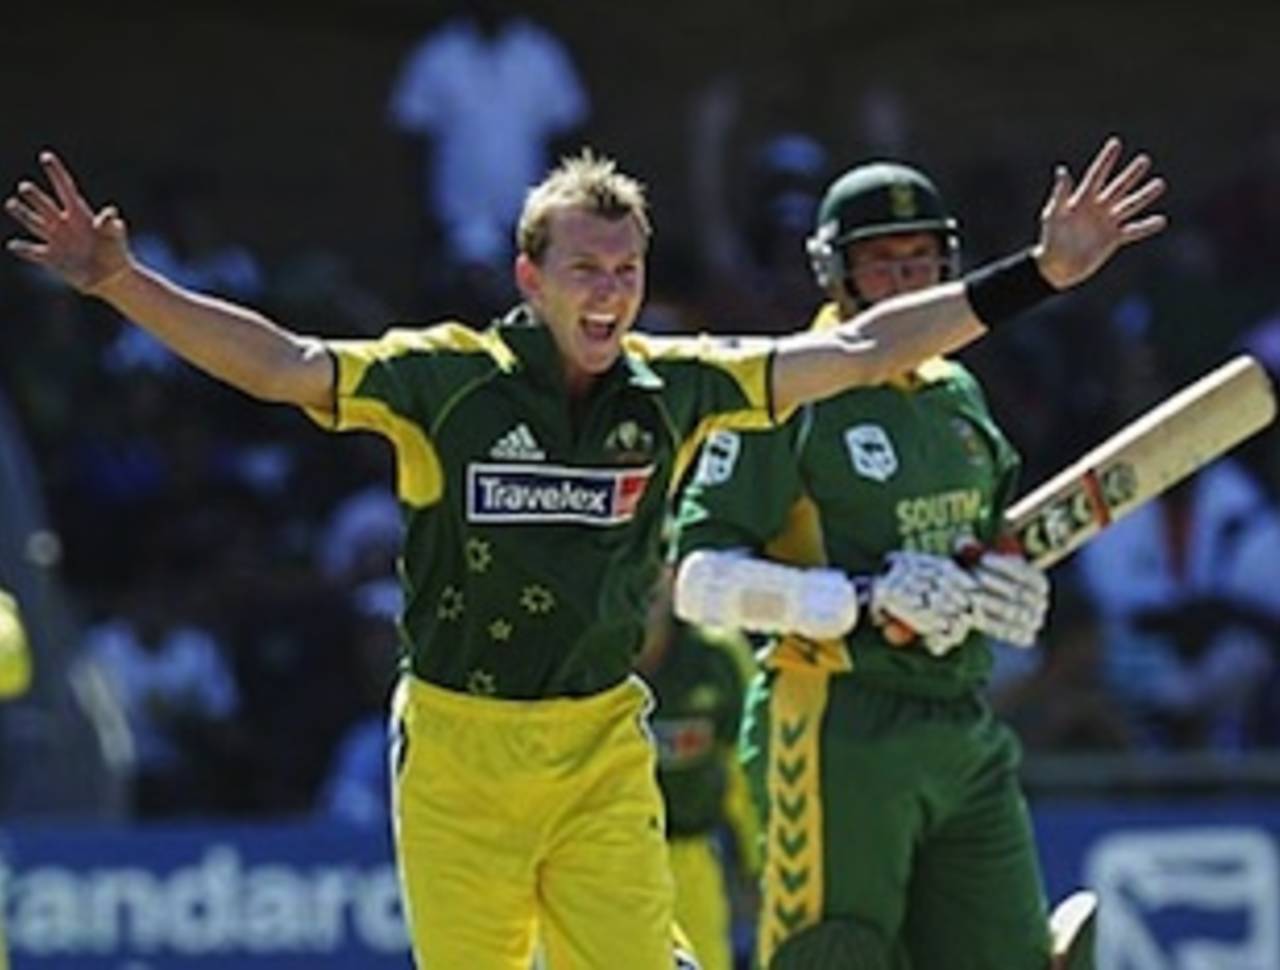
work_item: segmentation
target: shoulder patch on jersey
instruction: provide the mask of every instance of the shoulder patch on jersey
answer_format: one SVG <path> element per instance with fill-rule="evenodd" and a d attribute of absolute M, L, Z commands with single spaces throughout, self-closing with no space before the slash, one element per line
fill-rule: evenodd
<path fill-rule="evenodd" d="M 713 486 L 725 483 L 731 478 L 741 451 L 741 436 L 738 432 L 721 429 L 711 432 L 703 447 L 695 475 L 695 482 L 700 485 Z"/>
<path fill-rule="evenodd" d="M 867 423 L 852 426 L 845 431 L 845 442 L 855 471 L 858 475 L 879 482 L 885 482 L 895 474 L 899 466 L 898 457 L 886 430 L 880 425 Z"/>
<path fill-rule="evenodd" d="M 571 523 L 596 526 L 610 526 L 627 522 L 633 518 L 654 471 L 654 465 L 626 468 L 597 468 L 489 463 L 470 463 L 467 468 L 466 516 L 469 522 L 484 524 L 556 524 Z"/>

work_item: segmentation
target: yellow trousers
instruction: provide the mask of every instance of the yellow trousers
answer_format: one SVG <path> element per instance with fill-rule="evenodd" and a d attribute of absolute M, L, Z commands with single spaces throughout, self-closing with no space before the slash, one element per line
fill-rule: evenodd
<path fill-rule="evenodd" d="M 702 970 L 733 970 L 730 933 L 730 909 L 722 864 L 710 835 L 673 838 L 669 846 L 671 867 L 676 886 L 676 920 L 691 942 Z"/>
<path fill-rule="evenodd" d="M 397 857 L 415 961 L 420 970 L 528 970 L 539 936 L 555 970 L 671 970 L 674 890 L 667 859 L 663 802 L 655 780 L 654 754 L 644 721 L 652 697 L 638 678 L 588 698 L 522 702 L 481 698 L 440 689 L 408 676 L 398 688 L 393 707 L 396 734 L 393 815 Z"/>

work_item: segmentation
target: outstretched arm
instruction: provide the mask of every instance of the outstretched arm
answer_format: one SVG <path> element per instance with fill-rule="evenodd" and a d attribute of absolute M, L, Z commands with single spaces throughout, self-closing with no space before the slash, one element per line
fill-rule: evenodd
<path fill-rule="evenodd" d="M 981 337 L 998 319 L 981 320 L 974 307 L 974 276 L 884 301 L 829 332 L 797 335 L 780 341 L 773 374 L 773 401 L 781 414 L 798 404 L 829 396 L 850 387 L 874 385 L 906 372 L 931 356 L 953 352 Z M 1041 215 L 1040 239 L 1029 252 L 1046 293 L 1064 290 L 1084 282 L 1106 264 L 1119 249 L 1159 233 L 1167 223 L 1163 214 L 1144 214 L 1166 188 L 1161 178 L 1147 178 L 1151 159 L 1141 153 L 1113 176 L 1123 148 L 1114 136 L 1105 142 L 1077 186 L 1065 166 L 1060 166 Z"/>
<path fill-rule="evenodd" d="M 6 199 L 5 210 L 36 240 L 12 239 L 7 246 L 14 255 L 49 270 L 85 295 L 101 298 L 129 319 L 143 327 L 185 359 L 215 377 L 258 398 L 326 410 L 332 406 L 333 367 L 320 343 L 290 332 L 255 311 L 183 288 L 137 263 L 129 249 L 125 222 L 113 206 L 95 211 L 81 194 L 70 171 L 53 152 L 43 152 L 39 160 L 53 191 L 53 196 L 31 181 L 20 182 L 15 196 Z"/>

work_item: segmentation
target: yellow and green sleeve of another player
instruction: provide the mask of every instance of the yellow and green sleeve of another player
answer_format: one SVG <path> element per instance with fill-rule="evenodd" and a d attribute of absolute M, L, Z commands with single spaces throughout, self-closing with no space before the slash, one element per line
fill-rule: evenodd
<path fill-rule="evenodd" d="M 31 683 L 31 660 L 27 637 L 17 602 L 13 597 L 0 588 L 0 699 L 10 699 L 25 693 Z"/>

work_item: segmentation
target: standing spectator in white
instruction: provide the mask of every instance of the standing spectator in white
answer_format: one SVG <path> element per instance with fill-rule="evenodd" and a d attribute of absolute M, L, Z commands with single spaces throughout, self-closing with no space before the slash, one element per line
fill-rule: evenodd
<path fill-rule="evenodd" d="M 1255 478 L 1234 460 L 1220 461 L 1161 499 L 1140 508 L 1084 548 L 1079 560 L 1082 579 L 1103 620 L 1104 668 L 1108 683 L 1134 721 L 1139 741 L 1156 748 L 1211 747 L 1235 751 L 1250 745 L 1249 719 L 1276 661 L 1268 636 L 1280 623 L 1280 600 L 1276 594 L 1276 578 L 1280 573 L 1280 516 Z"/>
<path fill-rule="evenodd" d="M 544 176 L 556 138 L 565 139 L 583 123 L 589 111 L 588 98 L 563 44 L 550 32 L 508 9 L 505 0 L 466 0 L 459 14 L 425 36 L 408 56 L 390 95 L 390 123 L 421 149 L 423 208 L 429 223 L 434 223 L 444 259 L 427 263 L 447 274 L 504 279 L 511 259 L 514 225 L 528 188 Z"/>

